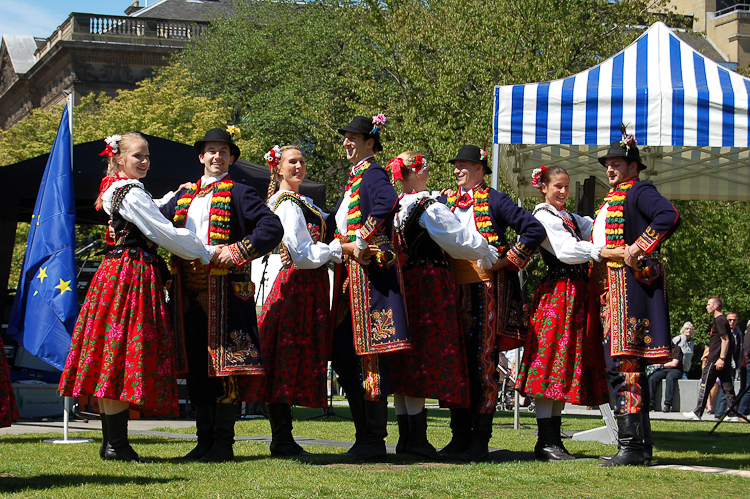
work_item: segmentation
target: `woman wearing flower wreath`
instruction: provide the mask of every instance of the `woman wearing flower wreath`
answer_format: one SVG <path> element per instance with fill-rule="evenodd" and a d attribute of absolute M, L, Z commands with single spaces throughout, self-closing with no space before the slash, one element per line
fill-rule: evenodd
<path fill-rule="evenodd" d="M 329 316 L 329 279 L 326 263 L 339 263 L 343 260 L 340 241 L 334 240 L 329 244 L 324 243 L 327 214 L 314 205 L 311 199 L 300 194 L 299 189 L 306 172 L 305 158 L 295 145 L 280 146 L 276 145 L 265 155 L 271 174 L 267 203 L 279 218 L 284 228 L 281 249 L 283 265 L 263 306 L 263 311 L 259 319 L 259 340 L 266 373 L 261 382 L 258 398 L 265 402 L 272 433 L 271 456 L 309 455 L 293 440 L 291 405 L 323 408 L 327 406 L 326 389 L 327 363 L 330 353 L 331 338 L 328 330 Z M 280 189 L 275 192 L 277 183 Z"/>
<path fill-rule="evenodd" d="M 472 260 L 485 260 L 484 267 L 489 268 L 498 260 L 498 251 L 479 234 L 462 226 L 451 210 L 431 196 L 426 189 L 429 173 L 426 160 L 417 152 L 407 151 L 394 158 L 388 165 L 394 179 L 401 181 L 403 193 L 399 196 L 400 205 L 394 221 L 404 278 L 405 298 L 412 350 L 392 353 L 391 366 L 391 388 L 393 392 L 399 431 L 396 453 L 414 454 L 433 459 L 442 459 L 427 439 L 427 413 L 425 406 L 425 397 L 440 399 L 442 405 L 453 407 L 470 407 L 469 384 L 464 342 L 459 317 L 455 288 L 446 253 L 455 259 Z"/>
<path fill-rule="evenodd" d="M 105 255 L 90 286 L 76 324 L 66 365 L 60 380 L 59 389 L 62 396 L 94 396 L 98 398 L 102 416 L 102 443 L 100 454 L 101 458 L 137 462 L 147 462 L 134 451 L 128 441 L 128 417 L 130 407 L 156 415 L 172 415 L 177 413 L 178 405 L 176 380 L 173 372 L 174 348 L 163 283 L 167 276 L 168 268 L 156 253 L 158 245 L 185 258 L 198 258 L 207 263 L 212 259 L 216 249 L 204 245 L 187 229 L 175 229 L 170 221 L 165 218 L 140 181 L 148 172 L 150 164 L 148 143 L 139 133 L 126 133 L 107 137 L 105 152 L 108 163 L 107 174 L 102 181 L 96 207 L 108 213 L 115 236 L 114 248 Z"/>
<path fill-rule="evenodd" d="M 611 258 L 623 252 L 596 246 L 589 241 L 593 220 L 567 212 L 564 206 L 570 192 L 570 180 L 566 171 L 558 166 L 544 167 L 534 170 L 531 185 L 540 190 L 542 201 L 533 211 L 535 218 L 545 226 L 547 236 L 540 248 L 547 270 L 535 294 L 532 308 L 531 326 L 526 341 L 516 389 L 535 400 L 538 429 L 538 438 L 535 448 L 536 459 L 553 461 L 574 459 L 563 446 L 561 436 L 561 413 L 566 402 L 582 405 L 598 405 L 608 401 L 608 389 L 604 369 L 591 366 L 587 359 L 594 358 L 598 361 L 602 354 L 601 350 L 587 351 L 592 343 L 587 343 L 588 277 L 588 262 L 592 259 Z"/>

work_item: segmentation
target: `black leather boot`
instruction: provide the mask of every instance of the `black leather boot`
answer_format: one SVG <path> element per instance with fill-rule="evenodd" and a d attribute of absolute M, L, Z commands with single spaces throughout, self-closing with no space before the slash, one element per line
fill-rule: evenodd
<path fill-rule="evenodd" d="M 399 434 L 399 438 L 396 447 L 396 454 L 405 454 L 407 451 L 407 447 L 409 443 L 410 431 L 409 421 L 409 417 L 406 413 L 402 415 L 397 415 L 397 421 Z"/>
<path fill-rule="evenodd" d="M 131 462 L 150 463 L 151 461 L 146 459 L 140 458 L 134 449 L 130 445 L 128 437 L 129 408 L 114 415 L 105 415 L 107 422 L 108 443 L 104 452 L 104 460 L 118 460 Z"/>
<path fill-rule="evenodd" d="M 459 458 L 464 461 L 475 462 L 485 461 L 488 457 L 489 453 L 488 445 L 492 435 L 492 425 L 494 416 L 494 412 L 488 414 L 474 413 L 472 418 L 473 422 L 472 441 L 469 447 Z"/>
<path fill-rule="evenodd" d="M 387 437 L 387 417 L 388 413 L 387 400 L 384 396 L 381 401 L 365 401 L 365 422 L 366 424 L 363 437 L 360 445 L 346 453 L 359 460 L 372 460 L 382 458 L 386 456 L 385 438 Z"/>
<path fill-rule="evenodd" d="M 559 446 L 557 442 L 559 434 L 556 430 L 555 423 L 550 418 L 537 419 L 538 431 L 538 437 L 534 452 L 537 459 L 543 461 L 550 461 L 573 460 L 576 459 L 565 452 Z"/>
<path fill-rule="evenodd" d="M 618 453 L 614 455 L 609 459 L 604 459 L 599 465 L 607 467 L 611 466 L 634 465 L 642 465 L 646 463 L 644 443 L 644 436 L 643 419 L 641 413 L 629 414 L 617 415 L 616 418 L 618 425 Z"/>
<path fill-rule="evenodd" d="M 452 433 L 452 440 L 438 453 L 444 457 L 457 457 L 467 451 L 471 445 L 472 441 L 472 430 L 473 426 L 472 417 L 472 413 L 470 409 L 450 409 L 451 418 L 450 425 Z"/>
<path fill-rule="evenodd" d="M 644 436 L 644 458 L 645 460 L 644 464 L 650 466 L 652 461 L 653 455 L 653 447 L 654 443 L 652 439 L 651 430 L 650 416 L 649 412 L 642 412 L 642 417 Z"/>
<path fill-rule="evenodd" d="M 214 442 L 210 450 L 197 461 L 202 462 L 224 462 L 234 460 L 233 446 L 235 433 L 234 429 L 237 415 L 237 404 L 217 403 L 215 408 L 213 429 L 214 437 Z"/>
<path fill-rule="evenodd" d="M 102 411 L 100 414 L 100 418 L 102 434 L 102 440 L 101 445 L 99 450 L 99 454 L 101 459 L 105 459 L 105 451 L 107 447 L 108 442 L 107 419 L 105 414 Z"/>
<path fill-rule="evenodd" d="M 427 429 L 427 409 L 423 409 L 418 415 L 408 415 L 409 435 L 409 440 L 406 449 L 406 453 L 421 456 L 433 460 L 440 460 L 444 458 L 438 454 L 434 446 L 428 441 L 426 433 Z"/>
<path fill-rule="evenodd" d="M 570 455 L 569 451 L 565 447 L 563 443 L 562 435 L 561 430 L 561 416 L 552 416 L 551 421 L 552 421 L 552 425 L 554 432 L 556 445 L 566 454 Z"/>
<path fill-rule="evenodd" d="M 283 403 L 266 403 L 268 417 L 272 432 L 272 441 L 270 445 L 270 451 L 272 456 L 286 457 L 293 456 L 310 456 L 311 454 L 305 451 L 300 445 L 295 442 L 292 433 L 293 426 L 292 422 L 291 405 Z"/>
<path fill-rule="evenodd" d="M 355 457 L 354 453 L 358 447 L 362 445 L 366 428 L 366 413 L 364 395 L 360 392 L 356 392 L 352 395 L 347 394 L 347 399 L 355 428 L 355 441 L 351 448 L 345 453 L 341 455 L 344 457 Z"/>
<path fill-rule="evenodd" d="M 214 420 L 216 409 L 216 404 L 211 404 L 207 405 L 195 405 L 196 415 L 196 427 L 197 445 L 189 452 L 185 455 L 176 458 L 173 460 L 182 462 L 195 461 L 200 459 L 208 453 L 214 444 Z"/>

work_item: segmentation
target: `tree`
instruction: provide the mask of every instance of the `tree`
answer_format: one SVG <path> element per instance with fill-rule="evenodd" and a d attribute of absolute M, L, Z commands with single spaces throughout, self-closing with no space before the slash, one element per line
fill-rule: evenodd
<path fill-rule="evenodd" d="M 173 65 L 156 77 L 139 82 L 135 90 L 120 91 L 116 97 L 91 94 L 82 98 L 80 105 L 74 108 L 73 143 L 81 143 L 128 131 L 137 131 L 175 141 L 190 144 L 201 139 L 206 130 L 213 127 L 226 127 L 232 116 L 232 111 L 219 100 L 193 95 L 191 91 L 191 77 L 187 70 L 179 65 Z M 44 110 L 36 109 L 26 118 L 0 134 L 0 165 L 8 165 L 49 152 L 54 141 L 62 111 L 61 106 Z M 239 139 L 239 147 L 257 147 L 251 141 Z"/>

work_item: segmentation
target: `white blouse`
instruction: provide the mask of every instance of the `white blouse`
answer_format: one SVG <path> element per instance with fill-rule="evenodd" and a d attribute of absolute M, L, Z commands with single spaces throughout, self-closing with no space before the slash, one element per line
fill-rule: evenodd
<path fill-rule="evenodd" d="M 553 254 L 562 262 L 566 264 L 576 264 L 585 263 L 592 259 L 599 261 L 599 256 L 602 246 L 588 242 L 594 221 L 589 217 L 583 217 L 556 209 L 553 205 L 546 203 L 540 203 L 535 207 L 534 216 L 545 228 L 547 237 L 541 245 L 546 250 Z M 562 220 L 556 216 L 540 208 L 546 208 L 569 220 L 574 217 L 584 239 L 579 241 L 566 229 Z"/>
<path fill-rule="evenodd" d="M 102 195 L 103 207 L 106 213 L 111 215 L 112 203 L 112 198 L 116 189 L 129 184 L 135 184 L 137 188 L 130 189 L 125 196 L 120 206 L 119 213 L 126 220 L 132 223 L 151 241 L 183 259 L 190 260 L 200 258 L 204 264 L 209 263 L 215 252 L 215 248 L 203 244 L 196 235 L 185 228 L 175 228 L 172 223 L 164 217 L 151 197 L 144 189 L 143 184 L 135 179 L 128 179 L 115 181 Z"/>
<path fill-rule="evenodd" d="M 274 211 L 281 221 L 284 231 L 282 242 L 286 247 L 292 260 L 301 269 L 313 269 L 318 268 L 330 261 L 337 263 L 342 263 L 342 249 L 339 240 L 333 240 L 329 245 L 322 242 L 314 243 L 309 233 L 302 209 L 291 200 L 283 200 Z M 268 204 L 272 209 L 279 196 L 283 193 L 293 191 L 280 190 L 270 198 Z M 314 206 L 312 199 L 301 195 L 301 197 L 308 205 Z M 330 216 L 318 209 L 325 219 Z"/>
<path fill-rule="evenodd" d="M 441 203 L 436 202 L 428 206 L 419 219 L 419 225 L 426 230 L 434 241 L 453 258 L 463 260 L 477 260 L 482 261 L 483 268 L 490 268 L 498 261 L 498 252 L 496 248 L 489 245 L 485 238 L 477 231 L 474 224 L 463 225 L 450 209 Z M 418 193 L 406 194 L 401 197 L 399 209 L 394 218 L 394 223 L 398 228 L 402 227 L 419 200 L 431 196 L 426 190 Z"/>

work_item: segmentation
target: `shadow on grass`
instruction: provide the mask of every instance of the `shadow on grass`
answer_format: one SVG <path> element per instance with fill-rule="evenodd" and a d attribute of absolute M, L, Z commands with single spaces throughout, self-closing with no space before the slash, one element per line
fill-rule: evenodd
<path fill-rule="evenodd" d="M 162 484 L 173 482 L 177 480 L 188 480 L 184 478 L 151 478 L 139 476 L 135 477 L 119 476 L 99 476 L 72 474 L 45 474 L 36 476 L 24 477 L 0 476 L 0 492 L 12 493 L 27 490 L 36 490 L 77 486 L 84 484 L 113 485 L 119 485 L 134 484 L 139 485 Z"/>

